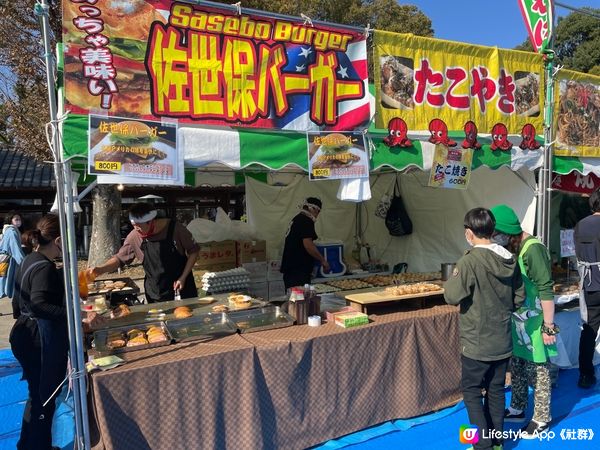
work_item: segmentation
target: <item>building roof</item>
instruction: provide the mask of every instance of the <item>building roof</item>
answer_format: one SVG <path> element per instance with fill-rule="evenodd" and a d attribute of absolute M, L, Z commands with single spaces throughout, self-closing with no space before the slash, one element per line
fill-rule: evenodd
<path fill-rule="evenodd" d="M 51 164 L 37 162 L 32 158 L 16 150 L 0 148 L 0 188 L 50 188 L 55 186 L 54 170 Z"/>

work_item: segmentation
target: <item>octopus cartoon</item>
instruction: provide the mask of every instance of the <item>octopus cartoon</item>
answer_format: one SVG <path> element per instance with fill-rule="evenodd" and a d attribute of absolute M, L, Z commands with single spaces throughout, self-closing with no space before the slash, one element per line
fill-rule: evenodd
<path fill-rule="evenodd" d="M 449 147 L 453 147 L 457 145 L 457 143 L 448 137 L 448 130 L 447 126 L 444 121 L 436 118 L 432 120 L 429 124 L 429 130 L 431 135 L 428 141 L 434 144 L 443 144 Z"/>
<path fill-rule="evenodd" d="M 477 127 L 473 121 L 469 121 L 465 123 L 464 129 L 465 133 L 465 138 L 462 143 L 462 148 L 466 149 L 470 148 L 477 149 L 481 149 L 481 144 L 477 140 L 477 135 L 478 131 Z"/>
<path fill-rule="evenodd" d="M 535 140 L 536 132 L 535 127 L 531 124 L 525 124 L 521 132 L 522 140 L 519 147 L 524 150 L 538 150 L 542 145 Z"/>
<path fill-rule="evenodd" d="M 407 138 L 408 128 L 406 122 L 401 118 L 396 117 L 390 120 L 388 124 L 388 129 L 389 133 L 387 137 L 382 140 L 388 147 L 408 147 L 412 146 L 412 142 Z"/>
<path fill-rule="evenodd" d="M 496 123 L 492 129 L 492 139 L 491 150 L 498 150 L 496 149 L 505 150 L 510 150 L 512 147 L 512 143 L 508 139 L 508 131 L 505 125 L 501 123 Z"/>

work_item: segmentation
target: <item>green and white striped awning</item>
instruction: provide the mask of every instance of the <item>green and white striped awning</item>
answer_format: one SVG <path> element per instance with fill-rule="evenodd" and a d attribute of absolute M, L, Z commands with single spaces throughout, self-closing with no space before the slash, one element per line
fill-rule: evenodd
<path fill-rule="evenodd" d="M 178 144 L 183 151 L 186 170 L 218 163 L 222 164 L 234 170 L 255 169 L 260 166 L 270 170 L 280 170 L 287 167 L 294 167 L 304 171 L 308 171 L 307 143 L 305 133 L 241 128 L 213 127 L 193 127 L 181 126 L 178 133 Z M 430 170 L 435 146 L 427 141 L 428 134 L 418 134 L 410 135 L 414 145 L 408 148 L 389 148 L 383 142 L 383 138 L 388 134 L 384 131 L 372 130 L 366 133 L 372 155 L 371 170 L 378 170 L 388 168 L 400 171 L 413 167 L 426 171 Z M 490 135 L 480 135 L 479 140 L 482 145 L 482 149 L 474 151 L 473 162 L 473 170 L 485 165 L 494 170 L 506 165 L 515 171 L 523 168 L 533 170 L 543 166 L 542 150 L 523 150 L 515 145 L 510 151 L 490 150 Z M 63 134 L 65 157 L 79 156 L 87 158 L 88 144 L 88 116 L 70 115 L 64 123 Z M 553 171 L 562 174 L 576 171 L 586 174 L 591 172 L 600 175 L 600 158 L 555 157 Z M 460 143 L 464 135 L 450 132 L 450 137 Z M 515 136 L 510 139 L 517 143 L 520 137 Z"/>

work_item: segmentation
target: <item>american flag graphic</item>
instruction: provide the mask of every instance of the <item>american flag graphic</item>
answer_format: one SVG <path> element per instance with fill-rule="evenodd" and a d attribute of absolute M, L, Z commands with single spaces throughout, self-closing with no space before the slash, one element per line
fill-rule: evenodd
<path fill-rule="evenodd" d="M 274 119 L 274 127 L 283 129 L 305 131 L 329 130 L 344 131 L 350 131 L 367 125 L 370 119 L 370 110 L 366 50 L 366 43 L 364 39 L 350 44 L 347 52 L 336 52 L 338 64 L 336 71 L 336 77 L 340 80 L 362 81 L 364 88 L 364 96 L 360 99 L 343 101 L 338 104 L 338 122 L 332 126 L 320 126 L 311 121 L 309 111 L 312 97 L 308 94 L 297 94 L 289 96 L 290 109 L 283 117 Z M 313 46 L 288 44 L 286 50 L 288 62 L 282 71 L 307 74 L 309 66 L 316 61 L 316 51 Z"/>

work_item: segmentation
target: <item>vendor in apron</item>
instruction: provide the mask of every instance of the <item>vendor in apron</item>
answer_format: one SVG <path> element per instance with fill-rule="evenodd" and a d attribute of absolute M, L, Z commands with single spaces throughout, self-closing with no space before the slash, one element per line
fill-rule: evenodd
<path fill-rule="evenodd" d="M 592 388 L 597 382 L 593 362 L 600 323 L 600 189 L 593 192 L 589 198 L 589 203 L 592 214 L 579 221 L 575 227 L 574 234 L 575 247 L 580 278 L 580 310 L 582 322 L 582 328 L 579 347 L 579 372 L 578 387 L 583 388 Z"/>
<path fill-rule="evenodd" d="M 161 301 L 173 300 L 177 292 L 181 299 L 197 297 L 198 293 L 193 277 L 192 270 L 199 253 L 199 247 L 187 228 L 172 219 L 162 218 L 157 218 L 157 212 L 152 205 L 145 203 L 136 203 L 130 208 L 129 217 L 134 228 L 126 238 L 123 245 L 116 254 L 103 264 L 89 269 L 93 277 L 109 272 L 113 272 L 123 265 L 130 264 L 135 258 L 142 262 L 145 273 L 144 285 L 146 300 L 150 303 Z"/>

